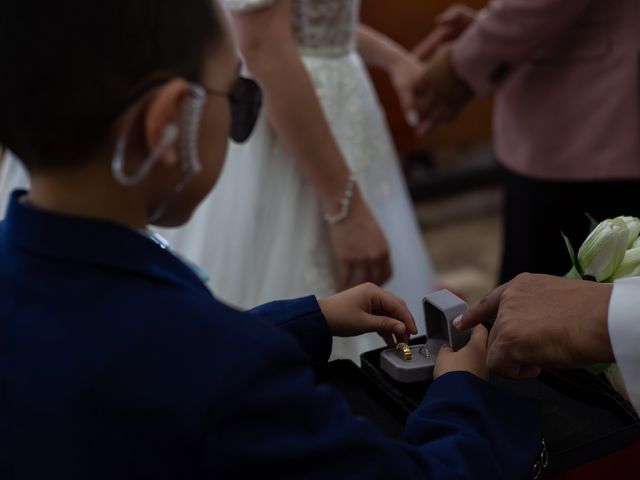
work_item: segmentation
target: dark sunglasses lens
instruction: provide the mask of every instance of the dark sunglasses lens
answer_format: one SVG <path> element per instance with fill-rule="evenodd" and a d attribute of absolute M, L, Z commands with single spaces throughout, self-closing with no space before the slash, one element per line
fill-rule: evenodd
<path fill-rule="evenodd" d="M 250 136 L 254 128 L 258 118 L 262 104 L 262 94 L 261 89 L 255 81 L 245 78 L 240 77 L 231 94 L 232 120 L 230 138 L 237 143 L 245 142 Z"/>

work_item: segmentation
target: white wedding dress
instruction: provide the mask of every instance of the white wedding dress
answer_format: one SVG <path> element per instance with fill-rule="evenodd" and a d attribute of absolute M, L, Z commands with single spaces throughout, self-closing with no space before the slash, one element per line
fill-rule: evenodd
<path fill-rule="evenodd" d="M 243 145 L 232 145 L 220 181 L 186 227 L 175 231 L 162 232 L 179 252 L 205 269 L 210 276 L 210 287 L 218 297 L 239 307 L 248 308 L 267 301 L 313 294 L 324 296 L 334 293 L 337 288 L 331 247 L 315 193 L 279 140 L 263 112 L 251 140 Z M 424 331 L 421 301 L 424 295 L 435 289 L 435 278 L 424 247 L 387 125 L 366 69 L 355 50 L 355 40 L 360 0 L 294 0 L 294 31 L 303 60 L 308 70 L 330 126 L 366 200 L 381 225 L 390 244 L 394 274 L 385 287 L 406 300 L 422 332 Z M 384 345 L 378 334 L 371 334 L 353 339 L 335 339 L 333 356 L 357 359 L 360 352 Z M 243 11 L 268 7 L 274 0 L 225 0 L 229 10 Z"/>

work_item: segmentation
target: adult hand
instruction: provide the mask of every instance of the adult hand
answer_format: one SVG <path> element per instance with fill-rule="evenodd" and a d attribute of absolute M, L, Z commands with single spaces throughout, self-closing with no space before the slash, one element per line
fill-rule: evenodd
<path fill-rule="evenodd" d="M 468 344 L 457 352 L 453 351 L 450 346 L 446 345 L 442 347 L 438 353 L 436 364 L 434 371 L 434 379 L 447 373 L 455 371 L 466 371 L 486 380 L 489 375 L 489 370 L 486 363 L 487 353 L 487 339 L 488 333 L 485 327 L 479 326 L 474 328 L 471 338 Z"/>
<path fill-rule="evenodd" d="M 474 21 L 478 12 L 467 5 L 459 4 L 454 4 L 435 18 L 435 27 L 427 37 L 419 44 L 413 50 L 414 55 L 420 60 L 424 61 L 429 60 L 432 56 L 440 47 L 457 39 Z"/>
<path fill-rule="evenodd" d="M 394 63 L 389 72 L 390 78 L 398 96 L 408 124 L 413 127 L 417 126 L 419 119 L 416 110 L 416 95 L 415 86 L 422 75 L 424 71 L 424 66 L 417 58 L 410 54 L 406 54 L 399 57 Z"/>
<path fill-rule="evenodd" d="M 356 188 L 351 205 L 349 215 L 345 220 L 329 227 L 329 234 L 337 266 L 338 279 L 341 289 L 349 288 L 367 282 L 371 282 L 377 285 L 385 283 L 391 276 L 392 271 L 389 246 L 383 232 L 378 223 Z"/>
<path fill-rule="evenodd" d="M 366 333 L 375 332 L 382 336 L 388 345 L 392 347 L 398 342 L 409 342 L 409 334 L 417 334 L 416 324 L 403 300 L 373 284 L 367 283 L 318 301 L 332 333 L 337 336 L 354 336 Z"/>
<path fill-rule="evenodd" d="M 522 274 L 510 282 L 496 289 L 477 305 L 466 312 L 455 324 L 461 330 L 471 328 L 483 322 L 497 319 L 489 336 L 487 364 L 490 368 L 505 376 L 513 378 L 526 378 L 538 375 L 541 367 L 560 368 L 576 368 L 614 360 L 608 332 L 608 308 L 613 285 L 577 280 L 569 280 L 546 275 Z"/>
<path fill-rule="evenodd" d="M 452 52 L 449 44 L 440 48 L 414 86 L 415 94 L 417 98 L 416 109 L 420 119 L 420 123 L 417 129 L 418 135 L 424 135 L 441 124 L 453 121 L 472 97 L 473 92 L 464 80 L 457 73 L 452 62 Z"/>

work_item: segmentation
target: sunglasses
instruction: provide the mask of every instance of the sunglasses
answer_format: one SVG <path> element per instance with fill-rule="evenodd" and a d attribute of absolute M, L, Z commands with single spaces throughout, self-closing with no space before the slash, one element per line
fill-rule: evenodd
<path fill-rule="evenodd" d="M 250 136 L 254 129 L 262 106 L 262 92 L 260 87 L 254 80 L 240 76 L 237 81 L 229 93 L 209 89 L 203 87 L 208 95 L 226 97 L 229 101 L 231 113 L 231 124 L 230 137 L 234 142 L 241 143 L 245 142 Z"/>
<path fill-rule="evenodd" d="M 235 143 L 243 143 L 249 138 L 256 124 L 262 105 L 262 91 L 260 87 L 254 80 L 243 77 L 238 77 L 237 81 L 229 92 L 224 92 L 207 88 L 199 84 L 205 91 L 208 95 L 222 97 L 226 97 L 229 101 L 231 113 L 231 127 L 229 136 Z M 140 88 L 137 92 L 116 108 L 113 111 L 107 118 L 111 120 L 115 119 L 124 109 L 150 90 L 157 87 L 166 82 L 166 79 L 158 79 Z"/>

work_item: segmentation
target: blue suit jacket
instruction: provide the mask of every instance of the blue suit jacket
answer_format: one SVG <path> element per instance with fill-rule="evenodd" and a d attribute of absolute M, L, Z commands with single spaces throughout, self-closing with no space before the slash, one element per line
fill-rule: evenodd
<path fill-rule="evenodd" d="M 435 381 L 424 401 L 408 421 L 403 442 L 387 438 L 366 419 L 354 417 L 340 394 L 328 387 L 315 385 L 311 362 L 327 361 L 332 338 L 314 297 L 268 305 L 243 314 L 216 301 L 195 274 L 179 260 L 137 232 L 106 222 L 66 217 L 35 210 L 18 202 L 14 194 L 5 222 L 0 224 L 0 479 L 201 479 L 263 476 L 282 479 L 335 478 L 526 479 L 539 449 L 537 418 L 528 405 L 504 395 L 468 373 L 451 373 Z"/>

